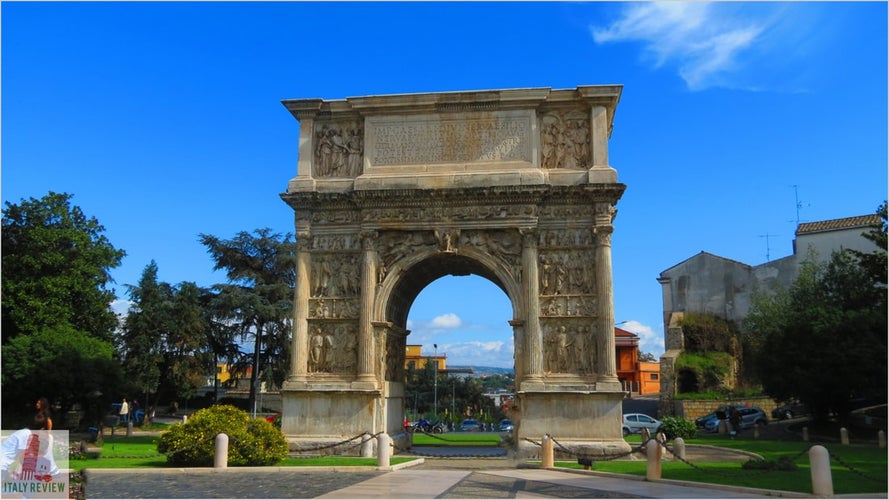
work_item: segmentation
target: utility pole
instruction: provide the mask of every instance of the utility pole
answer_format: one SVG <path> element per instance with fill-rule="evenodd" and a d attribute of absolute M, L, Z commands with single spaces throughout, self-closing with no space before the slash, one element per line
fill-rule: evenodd
<path fill-rule="evenodd" d="M 434 344 L 435 355 L 434 358 L 435 365 L 434 388 L 434 413 L 437 420 L 437 390 L 438 368 L 437 345 L 438 344 Z"/>

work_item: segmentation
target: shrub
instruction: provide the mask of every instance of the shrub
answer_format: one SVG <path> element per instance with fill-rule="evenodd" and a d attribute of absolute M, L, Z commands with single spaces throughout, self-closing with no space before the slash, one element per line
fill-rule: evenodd
<path fill-rule="evenodd" d="M 288 447 L 282 432 L 264 419 L 253 419 L 244 411 L 229 405 L 219 405 L 196 411 L 185 423 L 172 425 L 161 437 L 158 444 L 158 452 L 167 455 L 167 460 L 170 465 L 185 466 L 213 466 L 216 435 L 223 432 L 229 436 L 228 465 L 240 465 L 255 466 L 276 464 L 287 455 Z"/>
<path fill-rule="evenodd" d="M 659 432 L 663 432 L 667 439 L 674 439 L 678 437 L 685 439 L 696 437 L 696 428 L 694 423 L 678 417 L 665 417 L 662 422 Z"/>

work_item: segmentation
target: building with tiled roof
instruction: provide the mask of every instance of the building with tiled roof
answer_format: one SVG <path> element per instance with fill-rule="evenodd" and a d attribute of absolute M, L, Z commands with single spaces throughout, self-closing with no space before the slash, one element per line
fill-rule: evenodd
<path fill-rule="evenodd" d="M 662 408 L 675 391 L 675 375 L 672 369 L 673 363 L 685 346 L 679 319 L 688 312 L 711 314 L 741 324 L 750 309 L 753 291 L 773 289 L 776 285 L 786 287 L 792 284 L 798 275 L 801 264 L 808 259 L 821 263 L 829 260 L 833 252 L 844 250 L 871 252 L 878 250 L 878 246 L 861 235 L 882 224 L 881 216 L 874 214 L 798 224 L 793 243 L 793 254 L 758 265 L 751 265 L 722 257 L 703 251 L 663 271 L 657 279 L 662 286 L 664 331 L 666 352 L 661 359 L 661 400 Z"/>

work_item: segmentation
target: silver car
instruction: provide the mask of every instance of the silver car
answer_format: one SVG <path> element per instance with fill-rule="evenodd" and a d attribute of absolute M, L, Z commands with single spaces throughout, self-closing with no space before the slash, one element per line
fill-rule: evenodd
<path fill-rule="evenodd" d="M 645 414 L 637 413 L 623 414 L 623 419 L 622 430 L 623 436 L 633 433 L 641 433 L 643 428 L 647 428 L 652 435 L 656 433 L 660 427 L 662 423 L 658 420 Z"/>

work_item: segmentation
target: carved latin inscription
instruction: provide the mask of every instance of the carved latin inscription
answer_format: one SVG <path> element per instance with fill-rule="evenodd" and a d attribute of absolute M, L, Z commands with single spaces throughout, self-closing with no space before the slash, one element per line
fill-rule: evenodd
<path fill-rule="evenodd" d="M 532 115 L 527 112 L 502 112 L 498 113 L 486 113 L 481 116 L 457 116 L 450 118 L 432 115 L 368 118 L 368 141 L 373 144 L 368 153 L 371 166 L 389 166 L 446 163 L 500 162 L 517 161 L 531 162 L 531 143 Z"/>

